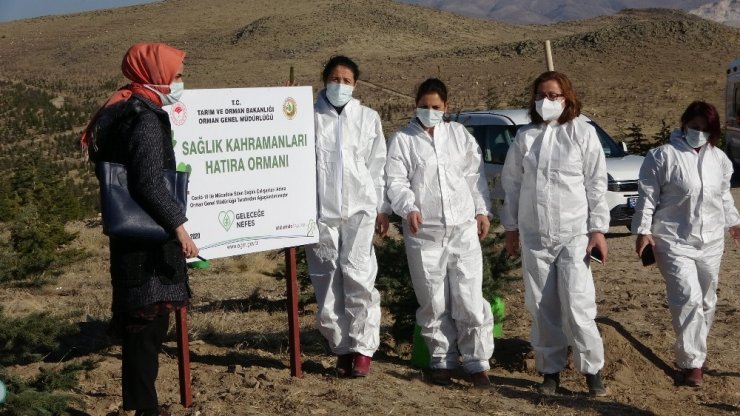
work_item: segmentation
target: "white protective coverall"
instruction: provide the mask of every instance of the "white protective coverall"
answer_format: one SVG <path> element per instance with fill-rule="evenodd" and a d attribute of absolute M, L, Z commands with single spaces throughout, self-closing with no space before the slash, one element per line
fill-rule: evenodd
<path fill-rule="evenodd" d="M 379 346 L 380 310 L 380 296 L 374 285 L 377 273 L 377 264 L 372 243 L 377 213 L 391 213 L 385 194 L 384 170 L 386 158 L 386 144 L 378 112 L 360 104 L 357 99 L 351 99 L 340 113 L 328 102 L 323 89 L 319 94 L 315 107 L 319 243 L 306 249 L 308 266 L 318 305 L 317 318 L 319 330 L 328 341 L 333 352 L 338 355 L 357 353 L 371 357 Z"/>
<path fill-rule="evenodd" d="M 475 217 L 479 214 L 489 215 L 490 199 L 479 146 L 472 135 L 460 123 L 442 122 L 434 127 L 433 139 L 415 119 L 391 138 L 386 168 L 388 195 L 394 211 L 403 218 L 405 245 L 412 282 L 419 306 L 415 317 L 431 356 L 430 367 L 434 369 L 452 369 L 458 367 L 461 355 L 464 369 L 471 374 L 489 369 L 489 360 L 493 352 L 493 318 L 490 305 L 482 296 L 482 256 Z M 423 223 L 415 235 L 410 231 L 406 218 L 411 211 L 420 211 Z"/>
<path fill-rule="evenodd" d="M 724 229 L 740 224 L 740 216 L 730 193 L 730 181 L 733 171 L 731 162 L 721 150 L 709 144 L 704 145 L 698 153 L 687 144 L 681 130 L 674 130 L 669 143 L 648 152 L 639 173 L 639 196 L 632 222 L 632 229 L 635 234 L 652 234 L 655 243 L 654 252 L 657 265 L 666 283 L 667 299 L 677 340 L 675 346 L 678 366 L 683 369 L 701 368 L 707 353 L 706 340 L 715 315 L 719 268 L 724 249 Z"/>
<path fill-rule="evenodd" d="M 531 124 L 520 129 L 507 154 L 502 174 L 502 183 L 505 193 L 502 215 L 502 223 L 506 231 L 519 231 L 525 288 L 525 303 L 533 319 L 530 340 L 535 353 L 537 371 L 544 373 L 558 373 L 566 366 L 568 344 L 573 347 L 573 359 L 576 369 L 584 374 L 596 374 L 604 365 L 603 343 L 594 320 L 596 316 L 595 290 L 587 249 L 590 232 L 608 232 L 610 218 L 605 196 L 607 181 L 605 157 L 595 129 L 580 117 L 561 125 L 556 122 Z"/>

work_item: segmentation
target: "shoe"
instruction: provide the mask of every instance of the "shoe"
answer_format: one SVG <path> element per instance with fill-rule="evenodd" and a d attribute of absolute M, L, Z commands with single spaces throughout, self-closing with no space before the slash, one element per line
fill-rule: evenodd
<path fill-rule="evenodd" d="M 471 379 L 473 383 L 474 388 L 479 389 L 489 389 L 492 385 L 489 378 L 487 371 L 483 371 L 471 374 Z"/>
<path fill-rule="evenodd" d="M 365 377 L 369 374 L 370 370 L 370 366 L 373 358 L 357 353 L 354 357 L 354 367 L 351 374 L 355 377 Z"/>
<path fill-rule="evenodd" d="M 683 369 L 684 379 L 684 384 L 691 387 L 701 387 L 703 383 L 703 374 L 701 368 L 694 368 L 690 369 Z"/>
<path fill-rule="evenodd" d="M 560 381 L 559 373 L 552 373 L 550 374 L 544 374 L 543 382 L 537 386 L 538 392 L 543 395 L 548 396 L 554 395 L 559 387 Z"/>
<path fill-rule="evenodd" d="M 452 384 L 451 376 L 452 372 L 448 369 L 431 369 L 430 373 L 431 375 L 431 382 L 434 384 L 444 386 L 448 386 Z"/>
<path fill-rule="evenodd" d="M 354 354 L 342 354 L 337 356 L 337 360 L 335 369 L 338 378 L 342 378 L 351 377 L 353 370 L 353 364 Z"/>
<path fill-rule="evenodd" d="M 586 374 L 585 376 L 589 391 L 589 395 L 596 397 L 604 397 L 608 395 L 608 391 L 605 386 L 604 387 L 599 371 L 595 374 Z"/>

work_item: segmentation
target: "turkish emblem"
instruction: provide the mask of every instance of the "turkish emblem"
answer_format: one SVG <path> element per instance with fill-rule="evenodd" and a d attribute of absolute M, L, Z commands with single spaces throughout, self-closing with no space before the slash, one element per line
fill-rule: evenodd
<path fill-rule="evenodd" d="M 296 102 L 292 97 L 288 97 L 285 101 L 282 108 L 285 115 L 287 119 L 293 119 L 297 112 L 297 106 Z"/>

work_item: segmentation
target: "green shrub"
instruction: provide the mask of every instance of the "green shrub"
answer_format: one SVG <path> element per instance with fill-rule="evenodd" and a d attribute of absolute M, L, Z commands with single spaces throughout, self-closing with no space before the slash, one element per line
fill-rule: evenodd
<path fill-rule="evenodd" d="M 96 367 L 95 362 L 89 358 L 81 362 L 74 362 L 66 364 L 59 370 L 42 368 L 36 379 L 29 385 L 39 391 L 46 392 L 52 392 L 60 390 L 71 390 L 79 385 L 78 373 L 82 371 L 90 371 Z"/>
<path fill-rule="evenodd" d="M 665 119 L 661 119 L 661 127 L 657 133 L 652 137 L 654 143 L 658 146 L 668 144 L 670 141 L 671 131 L 672 133 L 671 127 L 666 123 Z"/>
<path fill-rule="evenodd" d="M 4 315 L 0 308 L 0 352 L 0 365 L 7 365 L 22 364 L 37 361 L 57 348 L 62 337 L 72 335 L 77 331 L 76 327 L 63 319 L 44 312 L 31 314 L 21 318 L 11 318 Z"/>
<path fill-rule="evenodd" d="M 624 135 L 624 140 L 627 144 L 629 152 L 636 155 L 645 155 L 646 153 L 653 146 L 648 141 L 640 126 L 633 122 L 627 129 L 626 133 Z"/>
<path fill-rule="evenodd" d="M 24 208 L 10 224 L 10 241 L 0 243 L 0 282 L 24 281 L 33 286 L 39 286 L 49 280 L 49 272 L 55 272 L 63 266 L 83 258 L 85 254 L 82 250 L 65 248 L 67 244 L 76 239 L 76 234 L 68 233 L 57 217 L 46 217 L 40 213 L 35 204 L 31 203 Z"/>
<path fill-rule="evenodd" d="M 378 264 L 378 274 L 376 280 L 376 287 L 381 293 L 381 303 L 392 314 L 394 321 L 390 331 L 397 344 L 410 341 L 412 337 L 415 323 L 415 314 L 418 304 L 411 282 L 403 239 L 395 239 L 387 237 L 375 248 Z M 394 224 L 400 230 L 401 227 Z"/>
<path fill-rule="evenodd" d="M 402 238 L 396 239 L 387 237 L 374 247 L 378 264 L 378 274 L 376 280 L 376 287 L 381 293 L 382 304 L 395 319 L 390 331 L 397 344 L 411 342 L 415 321 L 415 313 L 418 305 L 410 278 L 404 242 Z M 483 295 L 489 301 L 503 293 L 512 278 L 508 273 L 517 263 L 508 258 L 502 247 L 503 234 L 498 235 L 490 235 L 481 243 L 483 254 Z M 305 256 L 306 247 L 298 249 L 298 279 L 301 290 L 300 301 L 302 305 L 315 301 L 314 293 L 308 273 Z M 274 277 L 285 278 L 285 267 L 282 263 L 274 272 Z M 392 226 L 400 228 L 395 222 Z"/>
<path fill-rule="evenodd" d="M 74 395 L 58 391 L 68 392 L 79 386 L 78 372 L 91 370 L 96 365 L 90 360 L 86 360 L 81 363 L 74 363 L 66 364 L 60 370 L 46 369 L 41 369 L 40 373 L 34 380 L 26 381 L 10 375 L 0 367 L 0 377 L 6 384 L 8 392 L 5 404 L 0 407 L 3 415 L 14 416 L 34 416 L 69 415 L 81 413 L 71 407 L 84 408 L 84 401 Z"/>
<path fill-rule="evenodd" d="M 299 307 L 302 308 L 306 305 L 315 301 L 315 297 L 311 281 L 309 276 L 305 250 L 312 248 L 300 246 L 296 248 L 296 258 L 298 289 L 299 290 L 298 297 Z M 275 251 L 274 259 L 280 262 L 271 275 L 279 279 L 286 279 L 285 250 Z"/>
<path fill-rule="evenodd" d="M 411 342 L 415 323 L 415 315 L 418 304 L 411 282 L 403 239 L 384 238 L 383 243 L 375 248 L 379 266 L 379 270 L 375 286 L 383 293 L 381 297 L 383 305 L 394 316 L 394 322 L 391 328 L 391 334 L 397 343 Z M 483 254 L 483 297 L 489 301 L 502 294 L 513 277 L 507 273 L 515 267 L 516 262 L 510 260 L 501 246 L 503 234 L 498 235 L 490 235 L 480 243 Z"/>

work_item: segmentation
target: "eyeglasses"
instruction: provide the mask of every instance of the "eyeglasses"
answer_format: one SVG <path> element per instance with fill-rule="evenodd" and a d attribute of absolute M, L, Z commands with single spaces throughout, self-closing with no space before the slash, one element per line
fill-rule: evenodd
<path fill-rule="evenodd" d="M 560 93 L 557 93 L 552 92 L 548 93 L 538 93 L 534 96 L 536 100 L 541 100 L 545 98 L 545 97 L 552 101 L 559 100 L 563 98 L 564 98 L 564 94 Z"/>

